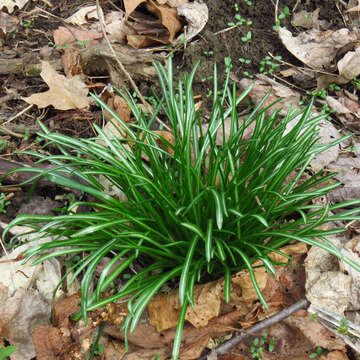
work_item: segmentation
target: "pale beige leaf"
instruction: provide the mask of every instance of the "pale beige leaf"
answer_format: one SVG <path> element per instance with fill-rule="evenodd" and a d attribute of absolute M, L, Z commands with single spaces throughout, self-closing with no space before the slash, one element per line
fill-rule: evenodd
<path fill-rule="evenodd" d="M 81 26 L 82 25 L 86 24 L 91 19 L 98 19 L 97 11 L 95 5 L 92 5 L 84 7 L 81 8 L 76 12 L 65 20 L 65 22 L 75 25 Z"/>
<path fill-rule="evenodd" d="M 8 15 L 8 14 L 2 11 L 0 11 L 0 30 L 5 34 L 15 31 L 19 23 L 19 21 L 18 17 Z"/>
<path fill-rule="evenodd" d="M 29 0 L 0 0 L 0 10 L 4 8 L 7 8 L 8 12 L 11 13 L 13 12 L 16 7 L 20 9 L 21 10 L 25 5 L 28 1 Z"/>
<path fill-rule="evenodd" d="M 359 48 L 355 50 L 357 51 L 351 51 L 347 52 L 343 58 L 337 64 L 339 72 L 339 77 L 337 83 L 343 84 L 347 83 L 356 77 L 360 74 L 360 48 Z"/>
<path fill-rule="evenodd" d="M 357 40 L 357 35 L 355 31 L 351 31 L 345 28 L 334 31 L 330 30 L 324 32 L 314 29 L 301 33 L 296 37 L 293 36 L 291 32 L 284 28 L 279 28 L 279 36 L 283 44 L 291 53 L 305 64 L 316 69 L 321 69 L 329 65 L 335 57 L 338 49 L 351 42 Z"/>
<path fill-rule="evenodd" d="M 203 29 L 206 24 L 208 20 L 208 8 L 206 3 L 195 2 L 187 3 L 182 5 L 177 8 L 178 15 L 184 17 L 187 23 L 187 29 L 185 35 L 186 42 L 190 40 L 194 37 Z M 177 42 L 185 40 L 179 37 L 178 36 Z"/>
<path fill-rule="evenodd" d="M 42 63 L 42 71 L 40 75 L 49 87 L 48 91 L 41 93 L 34 94 L 29 97 L 22 99 L 30 104 L 34 104 L 41 108 L 51 105 L 60 110 L 79 109 L 87 108 L 89 106 L 90 102 L 88 95 L 88 90 L 85 84 L 78 75 L 71 78 L 66 77 L 57 73 L 48 62 L 44 61 Z"/>

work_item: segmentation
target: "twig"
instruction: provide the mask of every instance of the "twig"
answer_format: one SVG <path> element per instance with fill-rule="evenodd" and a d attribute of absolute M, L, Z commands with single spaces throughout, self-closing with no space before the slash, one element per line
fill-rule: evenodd
<path fill-rule="evenodd" d="M 262 321 L 247 329 L 247 333 L 243 333 L 239 335 L 234 337 L 221 345 L 214 350 L 215 353 L 221 355 L 227 354 L 232 348 L 236 346 L 251 335 L 247 334 L 250 332 L 253 333 L 257 333 L 262 330 L 268 327 L 285 319 L 298 310 L 306 308 L 311 304 L 305 297 L 287 308 L 284 309 L 278 313 Z M 207 360 L 207 355 L 203 355 L 197 360 Z"/>
<path fill-rule="evenodd" d="M 153 110 L 150 104 L 146 102 L 137 86 L 131 76 L 122 63 L 116 53 L 106 33 L 104 16 L 103 13 L 99 0 L 96 0 L 97 15 L 98 15 L 100 25 L 106 42 L 118 65 L 128 79 L 131 85 L 135 91 L 141 101 L 150 113 L 153 113 Z M 171 131 L 171 129 L 163 122 L 157 117 L 158 118 L 156 118 L 159 123 L 163 125 L 163 127 L 169 131 Z"/>
<path fill-rule="evenodd" d="M 21 111 L 2 124 L 3 126 L 10 122 L 14 120 L 25 113 L 33 107 L 33 104 L 31 104 Z"/>

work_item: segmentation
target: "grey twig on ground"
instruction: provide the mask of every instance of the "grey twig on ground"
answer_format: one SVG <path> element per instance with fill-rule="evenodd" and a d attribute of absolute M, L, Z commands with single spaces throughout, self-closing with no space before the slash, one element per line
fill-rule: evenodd
<path fill-rule="evenodd" d="M 298 310 L 307 308 L 310 304 L 308 300 L 304 298 L 295 303 L 276 314 L 262 321 L 247 329 L 246 328 L 247 333 L 242 333 L 219 346 L 213 351 L 217 354 L 222 355 L 229 353 L 231 349 L 247 338 L 253 335 L 249 333 L 256 333 L 260 331 L 265 328 L 269 327 L 274 324 L 277 323 L 290 316 L 290 315 Z M 197 360 L 206 360 L 209 354 L 204 355 Z"/>

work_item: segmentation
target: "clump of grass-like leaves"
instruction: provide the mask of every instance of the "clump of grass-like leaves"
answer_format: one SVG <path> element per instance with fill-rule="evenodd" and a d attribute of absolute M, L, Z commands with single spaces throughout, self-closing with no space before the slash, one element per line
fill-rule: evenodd
<path fill-rule="evenodd" d="M 225 278 L 224 297 L 227 302 L 230 298 L 230 278 L 232 273 L 243 268 L 248 269 L 260 301 L 267 306 L 256 281 L 252 264 L 259 259 L 270 273 L 276 274 L 274 264 L 268 254 L 294 240 L 321 247 L 359 270 L 359 265 L 344 257 L 336 247 L 326 239 L 326 235 L 338 233 L 344 229 L 322 230 L 321 225 L 328 222 L 357 219 L 358 208 L 331 215 L 330 211 L 359 203 L 355 201 L 322 207 L 312 204 L 312 200 L 325 195 L 339 185 L 331 181 L 332 175 L 319 172 L 312 174 L 306 171 L 313 157 L 332 146 L 317 144 L 317 125 L 324 116 L 311 117 L 311 103 L 303 111 L 291 112 L 281 120 L 276 110 L 269 117 L 260 102 L 241 124 L 238 119 L 237 106 L 250 90 L 237 97 L 235 86 L 229 86 L 229 75 L 222 89 L 222 95 L 218 94 L 216 67 L 214 71 L 214 100 L 207 131 L 202 130 L 199 113 L 195 108 L 192 87 L 195 70 L 181 82 L 174 85 L 171 58 L 167 70 L 159 64 L 155 64 L 162 90 L 154 115 L 145 114 L 136 104 L 129 94 L 123 94 L 130 106 L 136 122 L 126 124 L 98 98 L 99 103 L 113 115 L 120 125 L 119 130 L 126 134 L 122 139 L 109 137 L 94 124 L 99 136 L 89 139 L 76 139 L 49 131 L 44 127 L 41 137 L 49 143 L 58 147 L 60 155 L 31 154 L 38 157 L 40 162 L 49 162 L 55 166 L 50 169 L 24 168 L 16 170 L 36 172 L 30 182 L 42 176 L 61 186 L 80 190 L 97 200 L 74 203 L 67 214 L 56 216 L 20 215 L 9 226 L 8 230 L 15 225 L 27 225 L 43 236 L 52 236 L 54 240 L 29 248 L 25 253 L 28 259 L 38 256 L 35 263 L 61 255 L 85 254 L 72 268 L 76 276 L 82 274 L 82 291 L 81 314 L 85 320 L 87 312 L 124 297 L 129 297 L 129 314 L 124 323 L 124 329 L 133 331 L 150 299 L 169 281 L 178 280 L 181 309 L 172 358 L 178 357 L 182 329 L 187 306 L 194 303 L 194 285 L 207 274 Z M 124 286 L 107 298 L 102 296 L 115 279 L 136 262 L 141 263 L 142 270 L 132 276 Z M 149 129 L 156 116 L 165 116 L 172 129 L 173 143 Z M 126 195 L 127 201 L 123 202 L 105 193 L 98 176 L 103 175 Z M 113 257 L 103 271 L 93 292 L 89 291 L 95 268 L 105 256 Z M 222 145 L 215 144 L 218 131 L 223 130 L 225 119 L 231 117 L 230 137 L 224 138 Z M 81 203 L 96 207 L 97 211 L 78 213 L 72 210 Z M 287 130 L 287 124 L 300 113 L 299 121 L 291 130 Z M 255 124 L 251 137 L 244 140 L 244 132 L 251 124 Z M 110 274 L 110 269 L 120 260 L 121 264 Z M 299 181 L 307 173 L 307 179 Z"/>

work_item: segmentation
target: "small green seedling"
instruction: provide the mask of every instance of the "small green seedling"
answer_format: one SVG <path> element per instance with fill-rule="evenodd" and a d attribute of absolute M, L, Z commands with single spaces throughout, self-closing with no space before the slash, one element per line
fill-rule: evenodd
<path fill-rule="evenodd" d="M 277 20 L 276 21 L 276 25 L 272 28 L 276 31 L 278 31 L 280 27 L 280 20 L 282 20 L 286 18 L 286 17 L 290 15 L 290 11 L 288 7 L 286 5 L 283 10 L 279 15 Z"/>
<path fill-rule="evenodd" d="M 266 349 L 265 348 L 266 343 L 268 339 L 268 334 L 266 333 L 260 338 L 256 337 L 253 342 L 252 347 L 251 345 L 250 351 L 252 355 L 252 358 L 257 358 L 255 359 L 261 360 L 261 352 Z M 268 346 L 268 352 L 273 352 L 275 343 L 275 338 L 272 337 L 269 341 Z"/>
<path fill-rule="evenodd" d="M 250 59 L 240 58 L 239 57 L 239 61 L 244 64 L 250 64 L 251 62 L 251 60 Z"/>
<path fill-rule="evenodd" d="M 313 322 L 318 322 L 318 317 L 319 315 L 317 311 L 316 313 L 310 314 L 309 315 L 310 320 L 315 321 Z"/>
<path fill-rule="evenodd" d="M 214 55 L 214 52 L 211 50 L 207 51 L 203 51 L 203 54 L 206 56 L 210 56 Z"/>
<path fill-rule="evenodd" d="M 30 21 L 27 22 L 23 24 L 24 28 L 29 28 L 30 27 L 32 22 Z"/>
<path fill-rule="evenodd" d="M 346 317 L 343 317 L 340 322 L 339 326 L 337 330 L 338 333 L 342 335 L 348 336 L 349 338 L 353 338 L 354 336 L 349 331 L 349 323 Z"/>
<path fill-rule="evenodd" d="M 50 41 L 48 43 L 49 46 L 54 48 L 55 49 L 61 49 L 66 48 L 70 45 L 69 44 L 65 44 L 61 46 L 56 45 L 54 42 Z"/>
<path fill-rule="evenodd" d="M 0 360 L 4 360 L 12 354 L 18 350 L 18 348 L 14 346 L 7 346 L 3 348 L 1 346 L 0 349 Z"/>
<path fill-rule="evenodd" d="M 251 31 L 247 31 L 249 32 L 245 35 L 247 36 L 241 37 L 241 41 L 243 42 L 247 42 L 251 40 L 252 36 L 252 35 Z"/>
<path fill-rule="evenodd" d="M 244 0 L 244 1 L 248 6 L 252 6 L 253 2 L 252 4 L 252 1 L 248 0 Z"/>
<path fill-rule="evenodd" d="M 318 346 L 315 351 L 315 352 L 310 354 L 309 357 L 311 359 L 313 359 L 319 357 L 322 353 L 322 348 L 319 346 Z"/>
<path fill-rule="evenodd" d="M 266 56 L 260 63 L 260 67 L 259 72 L 263 73 L 264 75 L 271 74 L 281 65 L 276 61 L 280 61 L 282 58 L 281 56 L 269 57 L 271 56 Z"/>
<path fill-rule="evenodd" d="M 4 208 L 9 205 L 10 205 L 10 201 L 7 200 L 7 196 L 3 193 L 0 193 L 0 213 L 5 213 L 8 211 Z"/>

